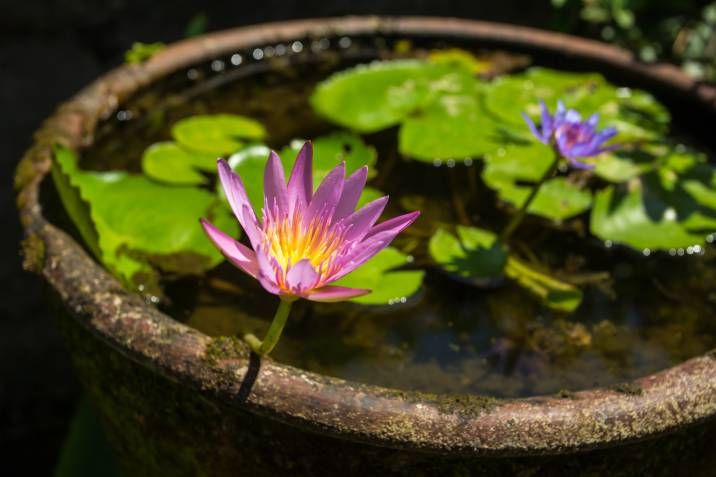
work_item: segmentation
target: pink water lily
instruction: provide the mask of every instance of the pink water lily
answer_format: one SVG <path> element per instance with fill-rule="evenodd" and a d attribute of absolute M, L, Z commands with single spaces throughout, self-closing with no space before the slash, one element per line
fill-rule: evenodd
<path fill-rule="evenodd" d="M 247 236 L 252 248 L 247 247 L 221 231 L 203 218 L 201 222 L 208 236 L 228 260 L 243 271 L 258 280 L 267 291 L 288 300 L 300 298 L 324 302 L 338 301 L 367 294 L 372 290 L 329 285 L 363 264 L 386 246 L 419 216 L 418 210 L 375 225 L 389 200 L 387 196 L 377 199 L 354 211 L 367 180 L 367 167 L 362 167 L 346 178 L 344 162 L 340 163 L 328 175 L 313 193 L 312 146 L 308 141 L 300 150 L 287 184 L 280 158 L 272 150 L 265 168 L 263 220 L 258 220 L 249 201 L 242 180 L 223 159 L 218 161 L 219 177 L 231 207 Z"/>

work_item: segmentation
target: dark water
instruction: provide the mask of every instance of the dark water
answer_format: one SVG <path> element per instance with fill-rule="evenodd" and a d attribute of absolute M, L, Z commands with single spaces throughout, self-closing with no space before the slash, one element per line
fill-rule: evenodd
<path fill-rule="evenodd" d="M 437 223 L 469 223 L 497 231 L 506 223 L 510 213 L 480 181 L 480 161 L 441 167 L 402 159 L 396 151 L 396 129 L 364 137 L 378 149 L 377 177 L 369 184 L 392 195 L 385 219 L 417 205 L 424 215 L 393 244 L 414 256 L 413 267 L 429 267 L 420 293 L 403 303 L 374 307 L 347 303 L 321 304 L 298 301 L 273 358 L 304 369 L 373 384 L 435 392 L 476 393 L 498 396 L 524 396 L 614 384 L 667 367 L 716 347 L 716 273 L 713 247 L 692 255 L 651 254 L 647 257 L 626 248 L 610 247 L 588 236 L 585 215 L 558 225 L 536 218 L 528 219 L 518 233 L 515 247 L 526 258 L 564 281 L 578 284 L 585 294 L 582 305 L 570 315 L 546 309 L 528 293 L 511 282 L 486 290 L 453 280 L 431 266 L 425 246 Z M 227 112 L 251 116 L 267 126 L 269 146 L 279 148 L 295 137 L 313 138 L 334 128 L 315 116 L 306 101 L 316 83 L 333 72 L 376 56 L 356 42 L 336 47 L 342 56 L 332 51 L 338 40 L 326 46 L 317 40 L 301 42 L 304 50 L 289 62 L 266 53 L 243 52 L 241 65 L 231 65 L 231 56 L 185 71 L 134 97 L 99 128 L 95 143 L 83 157 L 85 167 L 103 170 L 123 168 L 138 172 L 142 150 L 153 142 L 170 138 L 169 127 L 179 119 L 193 114 Z M 212 336 L 239 335 L 250 332 L 263 337 L 278 301 L 253 280 L 226 263 L 200 279 L 165 280 L 166 300 L 159 306 L 179 320 Z"/>

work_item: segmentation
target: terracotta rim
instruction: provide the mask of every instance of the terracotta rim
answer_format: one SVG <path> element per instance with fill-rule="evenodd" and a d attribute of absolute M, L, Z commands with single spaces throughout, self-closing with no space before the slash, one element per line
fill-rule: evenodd
<path fill-rule="evenodd" d="M 716 358 L 705 355 L 630 383 L 629 392 L 601 389 L 578 392 L 569 398 L 554 396 L 485 401 L 472 396 L 462 400 L 391 390 L 314 374 L 268 360 L 260 362 L 249 355 L 243 344 L 231 344 L 233 352 L 218 359 L 208 359 L 212 349 L 227 345 L 180 324 L 122 289 L 118 282 L 88 256 L 78 243 L 43 218 L 38 186 L 51 168 L 51 144 L 60 142 L 77 151 L 87 145 L 97 122 L 136 90 L 165 75 L 198 62 L 247 48 L 316 35 L 405 34 L 465 38 L 499 45 L 534 49 L 593 61 L 645 78 L 693 99 L 716 112 L 716 89 L 697 84 L 672 65 L 642 65 L 625 51 L 593 41 L 526 28 L 458 19 L 349 17 L 338 19 L 307 20 L 268 24 L 230 30 L 176 43 L 141 65 L 122 66 L 95 81 L 60 108 L 38 131 L 35 143 L 19 164 L 16 176 L 17 202 L 26 236 L 23 245 L 27 268 L 42 274 L 60 296 L 70 313 L 96 336 L 131 359 L 171 379 L 233 405 L 289 424 L 342 438 L 388 447 L 447 453 L 511 456 L 564 453 L 634 441 L 696 424 L 716 415 Z"/>

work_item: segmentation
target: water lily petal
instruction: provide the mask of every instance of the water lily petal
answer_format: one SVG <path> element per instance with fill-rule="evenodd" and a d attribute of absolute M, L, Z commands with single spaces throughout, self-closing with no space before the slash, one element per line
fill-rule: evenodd
<path fill-rule="evenodd" d="M 388 201 L 389 197 L 385 196 L 370 202 L 360 209 L 347 217 L 342 222 L 345 226 L 350 227 L 346 234 L 346 241 L 360 240 L 369 232 L 382 213 Z"/>
<path fill-rule="evenodd" d="M 258 278 L 259 268 L 255 252 L 234 239 L 217 228 L 207 220 L 202 218 L 200 222 L 204 230 L 207 235 L 226 258 L 243 271 L 255 278 Z"/>
<path fill-rule="evenodd" d="M 289 268 L 286 274 L 286 284 L 289 290 L 294 290 L 300 293 L 304 291 L 314 288 L 319 277 L 319 274 L 311 264 L 310 260 L 306 259 L 302 259 Z"/>
<path fill-rule="evenodd" d="M 334 214 L 334 220 L 339 220 L 347 216 L 353 212 L 367 181 L 368 169 L 366 165 L 357 170 L 345 180 L 343 191 Z"/>
<path fill-rule="evenodd" d="M 522 116 L 524 120 L 527 124 L 530 130 L 535 137 L 542 142 L 546 144 L 548 142 L 549 138 L 540 131 L 530 117 L 523 111 Z M 543 132 L 544 130 L 544 124 L 543 126 Z"/>
<path fill-rule="evenodd" d="M 316 216 L 327 209 L 335 208 L 342 194 L 345 174 L 345 162 L 342 162 L 332 170 L 318 187 L 310 202 L 306 215 L 303 217 L 307 224 Z"/>
<path fill-rule="evenodd" d="M 276 207 L 281 215 L 288 214 L 288 193 L 284 173 L 283 166 L 277 154 L 271 150 L 264 172 L 264 203 L 266 209 L 271 210 Z"/>
<path fill-rule="evenodd" d="M 234 172 L 225 160 L 221 159 L 217 161 L 219 177 L 224 191 L 231 207 L 234 213 L 242 227 L 247 234 L 254 248 L 256 247 L 258 236 L 258 222 L 256 216 L 250 203 L 244 186 L 239 175 Z M 247 209 L 248 213 L 244 210 Z"/>
<path fill-rule="evenodd" d="M 313 192 L 313 179 L 312 168 L 313 148 L 311 142 L 306 142 L 301 149 L 298 154 L 290 175 L 287 188 L 289 205 L 291 214 L 296 206 L 301 207 L 305 207 L 310 203 Z"/>
<path fill-rule="evenodd" d="M 314 291 L 306 295 L 306 299 L 319 302 L 334 302 L 341 301 L 365 295 L 373 291 L 369 289 L 362 289 L 337 286 L 325 286 Z"/>
<path fill-rule="evenodd" d="M 364 238 L 366 240 L 374 236 L 383 232 L 390 231 L 394 232 L 397 235 L 414 222 L 420 215 L 420 211 L 414 211 L 385 221 L 375 226 L 368 232 Z"/>

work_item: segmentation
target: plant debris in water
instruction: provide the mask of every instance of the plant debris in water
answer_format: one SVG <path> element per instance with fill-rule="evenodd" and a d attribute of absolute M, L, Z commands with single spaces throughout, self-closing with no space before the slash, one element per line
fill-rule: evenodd
<path fill-rule="evenodd" d="M 203 69 L 189 70 L 187 82 L 166 81 L 135 95 L 112 120 L 100 125 L 93 146 L 82 155 L 82 169 L 59 148 L 53 173 L 65 205 L 88 246 L 109 269 L 126 279 L 150 269 L 167 294 L 159 306 L 177 318 L 213 336 L 262 335 L 268 327 L 267 310 L 274 306 L 254 281 L 223 263 L 194 221 L 201 216 L 229 216 L 211 166 L 220 155 L 243 177 L 254 210 L 261 206 L 263 169 L 270 149 L 278 150 L 285 165 L 292 163 L 303 140 L 313 140 L 316 156 L 313 179 L 316 184 L 342 159 L 349 173 L 367 164 L 375 172 L 360 200 L 364 203 L 386 193 L 393 197 L 385 212 L 389 217 L 420 209 L 424 217 L 342 285 L 376 290 L 351 302 L 327 305 L 297 302 L 281 343 L 272 354 L 276 359 L 318 372 L 394 387 L 444 393 L 519 396 L 615 385 L 714 348 L 716 332 L 711 284 L 716 280 L 711 242 L 716 231 L 713 166 L 695 144 L 673 135 L 668 109 L 646 92 L 610 84 L 600 74 L 557 71 L 537 66 L 510 73 L 493 65 L 490 58 L 506 57 L 505 64 L 522 65 L 505 53 L 473 56 L 469 51 L 400 48 L 379 56 L 399 55 L 402 59 L 377 62 L 340 59 L 328 54 L 324 62 L 265 60 L 258 73 L 239 80 L 202 82 Z M 540 100 L 554 108 L 558 99 L 587 116 L 599 112 L 602 122 L 617 127 L 620 149 L 599 155 L 590 171 L 560 169 L 543 184 L 507 245 L 497 237 L 553 162 L 552 148 L 535 140 L 520 113 L 540 122 Z M 158 218 L 152 225 L 185 241 L 170 251 L 123 233 L 144 233 L 124 215 L 130 196 L 99 197 L 83 190 L 83 182 L 111 180 L 141 183 L 156 194 L 170 194 L 146 205 L 146 214 L 159 215 L 158 208 L 181 216 L 168 225 Z M 199 278 L 166 270 L 160 258 L 173 257 L 178 249 L 209 258 L 193 271 Z M 181 129 L 178 124 L 195 125 L 219 115 L 235 117 L 221 137 L 206 136 L 207 127 Z M 110 221 L 104 218 L 106 201 L 118 206 Z M 134 206 L 145 205 L 141 193 Z"/>

